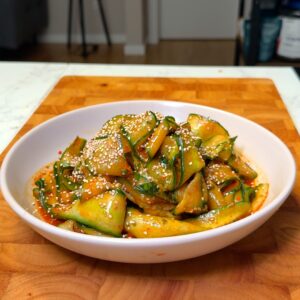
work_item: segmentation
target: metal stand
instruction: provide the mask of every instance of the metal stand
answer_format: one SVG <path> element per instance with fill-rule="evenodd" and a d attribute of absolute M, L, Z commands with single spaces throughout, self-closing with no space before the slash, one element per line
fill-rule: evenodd
<path fill-rule="evenodd" d="M 236 38 L 235 46 L 234 61 L 234 65 L 238 66 L 240 61 L 240 56 L 242 51 L 241 50 L 241 42 L 239 32 Z M 239 3 L 239 20 L 243 17 L 244 13 L 244 0 L 240 0 Z"/>
<path fill-rule="evenodd" d="M 261 23 L 260 8 L 260 4 L 261 0 L 253 0 L 252 4 L 251 19 L 250 37 L 250 41 L 248 53 L 245 59 L 247 65 L 255 65 L 257 61 L 259 52 L 261 33 Z"/>
<path fill-rule="evenodd" d="M 101 17 L 102 23 L 104 29 L 107 42 L 108 45 L 111 46 L 111 40 L 108 27 L 107 24 L 105 13 L 103 6 L 102 0 L 98 0 L 98 5 Z"/>
<path fill-rule="evenodd" d="M 67 42 L 67 46 L 69 50 L 71 47 L 71 41 L 72 25 L 72 17 L 73 13 L 72 15 L 73 9 L 73 0 L 69 0 L 69 4 L 68 17 L 68 29 Z"/>
<path fill-rule="evenodd" d="M 86 58 L 90 53 L 87 48 L 86 38 L 85 31 L 84 8 L 84 4 L 83 0 L 78 0 L 79 6 L 79 15 L 80 21 L 81 37 L 82 51 L 81 55 Z M 98 0 L 98 4 L 101 20 L 104 30 L 106 38 L 107 43 L 110 47 L 112 45 L 109 31 L 103 5 L 102 0 Z M 68 19 L 67 30 L 68 34 L 67 39 L 67 48 L 71 50 L 71 44 L 72 44 L 71 40 L 72 30 L 73 8 L 73 0 L 69 0 Z M 95 45 L 93 45 L 92 51 L 95 51 L 98 47 Z"/>

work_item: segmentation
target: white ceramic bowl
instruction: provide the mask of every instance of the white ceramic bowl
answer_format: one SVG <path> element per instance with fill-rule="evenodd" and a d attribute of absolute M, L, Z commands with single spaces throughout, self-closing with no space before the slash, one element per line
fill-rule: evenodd
<path fill-rule="evenodd" d="M 262 127 L 246 119 L 230 113 L 208 107 L 178 102 L 162 101 L 124 101 L 88 107 L 70 112 L 52 119 L 36 127 L 20 139 L 11 149 L 3 161 L 1 172 L 1 186 L 4 197 L 13 210 L 29 225 L 36 231 L 49 240 L 63 247 L 82 254 L 102 259 L 121 262 L 140 263 L 152 263 L 176 261 L 203 255 L 218 250 L 239 240 L 255 230 L 274 214 L 291 192 L 295 179 L 296 169 L 294 160 L 288 148 L 274 135 Z M 250 216 L 231 224 L 208 231 L 192 234 L 173 237 L 146 239 L 123 239 L 104 237 L 97 237 L 70 232 L 45 223 L 32 214 L 32 207 L 25 190 L 29 179 L 37 170 L 47 163 L 57 159 L 57 151 L 66 147 L 77 135 L 88 138 L 95 134 L 105 121 L 118 114 L 139 113 L 149 110 L 176 117 L 179 121 L 186 120 L 187 115 L 192 112 L 208 116 L 218 121 L 229 130 L 231 136 L 238 136 L 236 144 L 242 151 L 262 169 L 270 185 L 269 195 L 262 209 Z"/>

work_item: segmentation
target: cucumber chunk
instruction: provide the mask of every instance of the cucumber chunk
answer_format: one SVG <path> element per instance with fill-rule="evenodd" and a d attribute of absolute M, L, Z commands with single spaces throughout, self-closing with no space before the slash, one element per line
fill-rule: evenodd
<path fill-rule="evenodd" d="M 126 178 L 120 177 L 116 180 L 121 184 L 121 188 L 125 193 L 128 199 L 137 205 L 141 208 L 145 210 L 150 210 L 151 208 L 154 210 L 158 210 L 160 209 L 164 211 L 170 211 L 174 209 L 175 205 L 169 201 L 159 197 L 160 196 L 154 195 L 149 195 L 141 193 L 140 191 L 136 189 L 134 184 L 135 180 L 133 177 L 134 176 L 130 176 Z"/>
<path fill-rule="evenodd" d="M 174 163 L 176 159 L 179 155 L 180 153 L 178 144 L 175 136 L 167 136 L 163 142 L 163 143 L 160 149 L 160 154 L 161 152 L 162 157 L 166 158 L 170 166 L 174 166 Z"/>
<path fill-rule="evenodd" d="M 112 235 L 105 234 L 99 231 L 81 224 L 73 220 L 68 220 L 58 225 L 58 227 L 69 231 L 81 233 L 90 235 L 99 236 L 105 236 L 109 237 Z"/>
<path fill-rule="evenodd" d="M 256 178 L 257 176 L 257 174 L 255 170 L 254 170 L 245 162 L 237 155 L 235 154 L 236 155 L 232 155 L 228 161 L 228 165 L 229 165 L 238 173 L 241 178 L 248 180 L 252 180 Z"/>
<path fill-rule="evenodd" d="M 175 178 L 173 170 L 174 169 L 167 164 L 160 158 L 156 158 L 154 159 L 148 163 L 147 168 L 147 173 L 149 176 L 153 181 L 158 186 L 160 191 L 164 192 L 165 191 L 170 191 L 174 189 L 175 187 Z"/>
<path fill-rule="evenodd" d="M 132 173 L 131 167 L 129 165 L 125 157 L 119 135 L 116 134 L 99 140 L 94 144 L 95 150 L 86 160 L 86 165 L 94 175 L 100 175 L 123 176 Z"/>
<path fill-rule="evenodd" d="M 147 138 L 153 131 L 157 124 L 157 120 L 156 116 L 153 112 L 149 111 L 144 114 L 133 116 L 135 117 L 131 119 L 124 122 L 121 127 L 121 130 L 123 134 L 127 139 L 132 146 L 136 148 L 136 146 L 144 142 Z"/>
<path fill-rule="evenodd" d="M 169 123 L 166 118 L 158 125 L 160 126 L 156 127 L 154 131 L 146 145 L 146 151 L 151 159 L 152 158 L 153 158 L 158 151 L 164 140 L 168 134 L 169 132 Z"/>
<path fill-rule="evenodd" d="M 207 213 L 203 214 L 196 218 L 187 220 L 186 221 L 194 225 L 199 226 L 206 229 L 206 230 L 211 229 L 225 225 L 236 221 L 250 214 L 251 206 L 249 202 L 240 202 L 235 204 L 223 207 L 218 209 L 212 210 Z"/>
<path fill-rule="evenodd" d="M 212 162 L 208 164 L 208 165 L 204 170 L 205 178 L 209 186 L 211 182 L 214 182 L 221 190 L 230 184 L 235 181 L 239 181 L 240 180 L 236 173 L 227 165 L 225 164 Z"/>
<path fill-rule="evenodd" d="M 98 133 L 97 136 L 97 138 L 106 137 L 110 135 L 113 135 L 117 133 L 120 133 L 120 129 L 122 125 L 126 122 L 129 122 L 135 118 L 135 115 L 133 114 L 126 114 L 124 115 L 119 115 L 115 116 L 106 122 Z"/>
<path fill-rule="evenodd" d="M 183 174 L 182 183 L 186 182 L 191 176 L 197 172 L 199 172 L 205 165 L 205 163 L 200 154 L 195 146 L 191 146 L 189 150 L 182 150 L 184 151 L 183 156 Z"/>
<path fill-rule="evenodd" d="M 211 138 L 216 135 L 221 135 L 225 137 L 229 137 L 229 133 L 228 132 L 222 125 L 215 121 L 196 114 L 190 114 L 188 117 L 187 121 L 190 125 L 192 133 L 200 138 L 205 141 Z"/>
<path fill-rule="evenodd" d="M 229 197 L 224 197 L 221 191 L 218 187 L 214 182 L 212 182 L 209 184 L 208 195 L 208 206 L 209 210 L 211 210 L 223 207 L 232 203 L 233 202 L 233 198 Z"/>
<path fill-rule="evenodd" d="M 180 160 L 175 164 L 176 170 L 176 186 L 177 188 L 184 184 L 192 175 L 200 171 L 205 165 L 205 163 L 202 157 L 197 148 L 193 142 L 188 144 L 184 140 L 181 136 L 175 136 L 180 153 L 178 159 Z"/>
<path fill-rule="evenodd" d="M 53 214 L 60 219 L 70 219 L 100 231 L 117 237 L 121 236 L 126 210 L 126 197 L 123 192 L 116 190 L 111 190 L 86 201 L 77 200 L 71 205 L 66 208 L 60 207 L 53 207 L 52 210 Z"/>
<path fill-rule="evenodd" d="M 81 155 L 82 151 L 86 144 L 86 139 L 80 138 L 81 137 L 76 137 L 74 141 L 70 144 L 70 146 L 66 148 L 64 152 L 62 154 L 60 160 L 61 163 L 66 164 L 73 166 L 77 164 L 76 160 L 74 163 L 74 159 L 75 159 Z"/>
<path fill-rule="evenodd" d="M 252 212 L 254 212 L 258 210 L 262 206 L 268 195 L 269 186 L 270 185 L 265 183 L 263 184 L 259 184 L 255 189 L 255 196 L 252 201 L 251 204 L 251 208 Z"/>
<path fill-rule="evenodd" d="M 201 173 L 196 173 L 194 177 L 185 187 L 181 194 L 178 195 L 180 201 L 174 210 L 174 214 L 177 215 L 184 213 L 199 214 L 207 211 L 207 206 L 208 194 L 205 182 Z"/>
<path fill-rule="evenodd" d="M 137 238 L 151 238 L 173 236 L 194 233 L 200 231 L 200 226 L 196 226 L 190 223 L 169 218 L 144 214 L 136 209 L 132 208 L 128 208 L 125 223 L 125 230 L 131 235 Z"/>
<path fill-rule="evenodd" d="M 234 142 L 236 138 L 229 138 L 225 136 L 221 135 L 215 135 L 202 143 L 200 146 L 201 153 L 205 158 L 212 159 L 219 158 L 225 161 L 226 161 L 231 157 L 233 149 Z"/>

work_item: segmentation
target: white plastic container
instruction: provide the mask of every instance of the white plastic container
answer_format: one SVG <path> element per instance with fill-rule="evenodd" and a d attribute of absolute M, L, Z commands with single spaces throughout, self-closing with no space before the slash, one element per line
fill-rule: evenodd
<path fill-rule="evenodd" d="M 282 26 L 279 38 L 279 41 L 277 50 L 277 54 L 282 57 L 284 58 L 293 59 L 300 59 L 300 16 L 290 14 L 292 15 L 286 16 L 282 16 Z"/>

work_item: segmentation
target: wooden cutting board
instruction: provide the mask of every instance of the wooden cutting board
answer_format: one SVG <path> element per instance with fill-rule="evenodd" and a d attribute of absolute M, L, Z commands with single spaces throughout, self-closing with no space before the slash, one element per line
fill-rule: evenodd
<path fill-rule="evenodd" d="M 300 138 L 272 81 L 267 79 L 210 79 L 83 77 L 63 77 L 35 112 L 1 156 L 1 161 L 11 145 L 27 131 L 44 121 L 65 112 L 85 106 L 112 101 L 125 101 L 129 99 L 166 99 L 196 103 L 214 107 L 235 113 L 259 123 L 274 133 L 286 143 L 296 158 L 298 165 L 298 179 L 292 194 L 276 214 L 265 224 L 252 234 L 231 246 L 211 254 L 181 262 L 151 265 L 135 265 L 108 262 L 82 256 L 59 247 L 46 240 L 33 231 L 18 218 L 0 195 L 0 298 L 7 299 L 172 299 L 300 299 L 300 169 Z"/>

